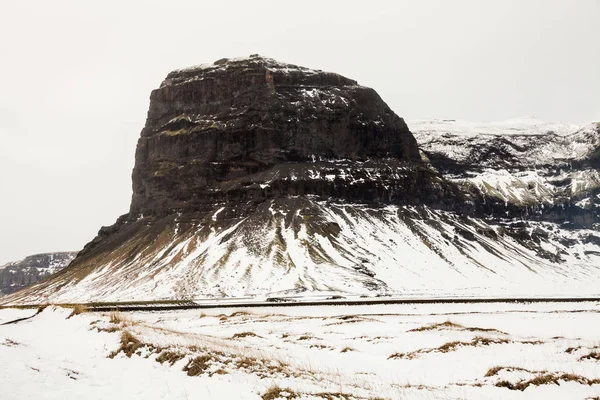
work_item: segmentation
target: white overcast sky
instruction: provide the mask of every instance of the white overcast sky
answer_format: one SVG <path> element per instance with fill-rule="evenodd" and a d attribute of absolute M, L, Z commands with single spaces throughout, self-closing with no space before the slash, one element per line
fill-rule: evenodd
<path fill-rule="evenodd" d="M 454 118 L 483 121 L 532 116 L 545 120 L 584 123 L 600 120 L 600 0 L 535 0 L 293 1 L 141 1 L 54 1 L 3 0 L 0 6 L 0 264 L 35 253 L 79 249 L 94 237 L 100 226 L 112 224 L 118 216 L 128 211 L 131 193 L 131 176 L 136 142 L 146 116 L 151 89 L 156 88 L 171 69 L 254 53 L 305 66 L 338 72 L 376 89 L 393 110 L 407 120 L 422 118 Z"/>

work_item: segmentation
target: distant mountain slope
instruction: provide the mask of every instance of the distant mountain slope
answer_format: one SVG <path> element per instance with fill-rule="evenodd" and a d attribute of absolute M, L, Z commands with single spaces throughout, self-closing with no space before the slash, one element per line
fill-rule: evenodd
<path fill-rule="evenodd" d="M 570 224 L 575 227 L 597 228 L 600 223 L 600 124 L 591 124 L 580 128 L 572 125 L 546 123 L 533 119 L 521 119 L 487 124 L 448 120 L 427 120 L 411 121 L 410 126 L 423 152 L 434 167 L 448 179 L 462 186 L 464 190 L 489 198 L 489 214 L 496 214 L 519 209 L 530 218 Z"/>
<path fill-rule="evenodd" d="M 10 263 L 0 266 L 0 295 L 4 295 L 12 293 L 36 283 L 44 279 L 66 267 L 76 256 L 77 252 L 60 252 L 56 253 L 47 253 L 29 256 L 22 260 Z"/>

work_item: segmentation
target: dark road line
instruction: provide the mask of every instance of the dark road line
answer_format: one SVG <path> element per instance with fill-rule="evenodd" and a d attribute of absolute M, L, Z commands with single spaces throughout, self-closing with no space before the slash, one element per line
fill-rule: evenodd
<path fill-rule="evenodd" d="M 359 300 L 332 300 L 300 302 L 286 301 L 269 301 L 253 303 L 229 303 L 193 304 L 167 305 L 163 306 L 153 305 L 130 305 L 90 306 L 88 307 L 90 311 L 100 312 L 115 311 L 165 311 L 199 309 L 234 308 L 284 307 L 323 306 L 348 306 L 371 305 L 416 304 L 455 304 L 460 303 L 469 304 L 492 303 L 570 303 L 593 302 L 600 302 L 600 297 L 587 297 L 585 298 L 449 298 L 427 299 L 381 299 Z"/>

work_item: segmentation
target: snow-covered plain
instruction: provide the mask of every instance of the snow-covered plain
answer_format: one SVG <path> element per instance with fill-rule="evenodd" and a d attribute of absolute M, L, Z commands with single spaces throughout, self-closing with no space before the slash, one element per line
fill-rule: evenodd
<path fill-rule="evenodd" d="M 51 399 L 288 399 L 593 399 L 600 395 L 600 302 L 581 303 L 493 304 L 453 304 L 298 307 L 119 313 L 83 313 L 69 318 L 71 309 L 49 307 L 33 318 L 0 327 L 0 397 L 4 400 Z M 0 324 L 34 314 L 32 310 L 1 309 Z M 123 332 L 131 333 L 125 347 L 118 353 Z"/>

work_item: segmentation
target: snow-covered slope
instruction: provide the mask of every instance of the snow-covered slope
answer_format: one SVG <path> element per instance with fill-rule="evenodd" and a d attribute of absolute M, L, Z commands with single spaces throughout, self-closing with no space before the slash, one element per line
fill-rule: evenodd
<path fill-rule="evenodd" d="M 116 301 L 155 299 L 186 299 L 212 297 L 311 295 L 321 294 L 461 296 L 552 295 L 600 295 L 600 235 L 594 230 L 566 230 L 553 223 L 514 221 L 498 224 L 422 207 L 406 207 L 390 206 L 379 208 L 350 204 L 320 202 L 297 198 L 293 208 L 288 201 L 271 201 L 263 203 L 254 215 L 239 219 L 224 219 L 219 212 L 199 223 L 174 219 L 169 223 L 151 224 L 141 219 L 132 230 L 136 238 L 108 257 L 90 257 L 80 268 L 65 270 L 60 279 L 38 285 L 35 290 L 12 296 L 11 301 L 34 302 L 44 300 L 59 302 Z"/>
<path fill-rule="evenodd" d="M 509 204 L 535 207 L 552 205 L 569 206 L 576 203 L 581 209 L 596 210 L 600 209 L 600 124 L 590 124 L 583 127 L 558 123 L 545 123 L 532 118 L 490 123 L 475 123 L 451 120 L 425 120 L 411 121 L 409 125 L 426 157 L 448 178 L 458 183 L 473 187 L 478 191 Z"/>

